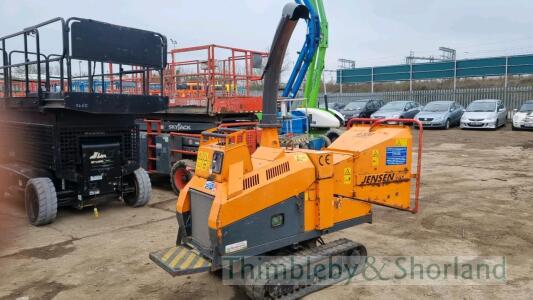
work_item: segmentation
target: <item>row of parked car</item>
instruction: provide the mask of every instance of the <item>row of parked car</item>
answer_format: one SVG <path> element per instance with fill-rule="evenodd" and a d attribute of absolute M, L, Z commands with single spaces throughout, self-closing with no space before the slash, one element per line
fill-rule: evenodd
<path fill-rule="evenodd" d="M 507 124 L 507 110 L 502 100 L 492 99 L 487 99 L 477 100 L 470 103 L 466 109 L 454 101 L 434 101 L 422 106 L 414 101 L 394 101 L 386 103 L 382 100 L 376 99 L 363 99 L 353 101 L 346 104 L 336 103 L 330 104 L 331 108 L 340 111 L 345 117 L 346 121 L 352 118 L 371 118 L 375 119 L 386 118 L 413 118 L 418 120 L 422 123 L 424 127 L 430 127 L 448 129 L 454 126 L 459 126 L 463 129 L 470 128 L 477 128 L 496 129 Z M 516 109 L 513 116 L 512 125 L 513 130 L 524 129 L 529 129 L 533 130 L 533 99 L 523 103 L 520 109 Z"/>

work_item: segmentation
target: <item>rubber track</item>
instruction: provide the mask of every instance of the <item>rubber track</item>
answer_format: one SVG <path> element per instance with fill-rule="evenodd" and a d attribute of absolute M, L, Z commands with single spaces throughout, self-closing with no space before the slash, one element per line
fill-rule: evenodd
<path fill-rule="evenodd" d="M 328 279 L 320 280 L 316 277 L 311 280 L 318 284 L 309 284 L 302 286 L 297 286 L 292 292 L 279 297 L 274 297 L 268 294 L 267 290 L 268 286 L 276 285 L 273 279 L 263 278 L 257 279 L 247 278 L 252 276 L 247 276 L 244 286 L 241 286 L 245 291 L 248 296 L 252 299 L 297 299 L 316 291 L 346 280 L 345 276 L 334 279 Z M 365 246 L 347 239 L 341 239 L 309 249 L 298 251 L 291 254 L 291 256 L 283 257 L 279 257 L 267 262 L 274 264 L 284 263 L 290 266 L 290 257 L 293 255 L 295 264 L 306 265 L 306 258 L 310 257 L 315 259 L 311 261 L 311 265 L 316 262 L 323 261 L 324 257 L 335 256 L 341 256 L 353 250 Z"/>

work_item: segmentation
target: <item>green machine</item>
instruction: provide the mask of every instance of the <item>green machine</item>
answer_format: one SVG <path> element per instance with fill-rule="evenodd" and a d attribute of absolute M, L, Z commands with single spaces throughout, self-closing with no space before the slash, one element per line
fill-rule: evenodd
<path fill-rule="evenodd" d="M 328 46 L 328 23 L 327 18 L 322 0 L 313 0 L 311 3 L 316 12 L 318 13 L 320 21 L 320 36 L 318 48 L 313 57 L 307 75 L 307 81 L 304 90 L 304 97 L 306 100 L 305 107 L 318 107 L 318 97 L 322 75 L 325 67 L 325 57 Z"/>

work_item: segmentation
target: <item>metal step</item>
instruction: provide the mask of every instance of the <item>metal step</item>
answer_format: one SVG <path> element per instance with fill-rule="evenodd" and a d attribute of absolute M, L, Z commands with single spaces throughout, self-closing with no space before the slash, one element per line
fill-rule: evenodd
<path fill-rule="evenodd" d="M 196 251 L 185 246 L 177 246 L 169 248 L 150 253 L 149 258 L 166 271 L 173 276 L 176 276 L 190 274 L 204 272 L 210 270 L 211 266 L 211 262 L 204 258 Z"/>

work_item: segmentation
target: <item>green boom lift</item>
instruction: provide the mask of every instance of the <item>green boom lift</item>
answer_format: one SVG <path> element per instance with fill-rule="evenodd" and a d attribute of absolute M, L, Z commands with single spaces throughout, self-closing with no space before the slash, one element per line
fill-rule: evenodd
<path fill-rule="evenodd" d="M 318 97 L 322 75 L 324 70 L 326 51 L 328 47 L 328 23 L 327 18 L 322 0 L 312 0 L 311 5 L 312 3 L 314 9 L 318 12 L 320 20 L 320 37 L 318 50 L 315 53 L 307 74 L 307 81 L 304 89 L 305 107 L 318 107 Z"/>

